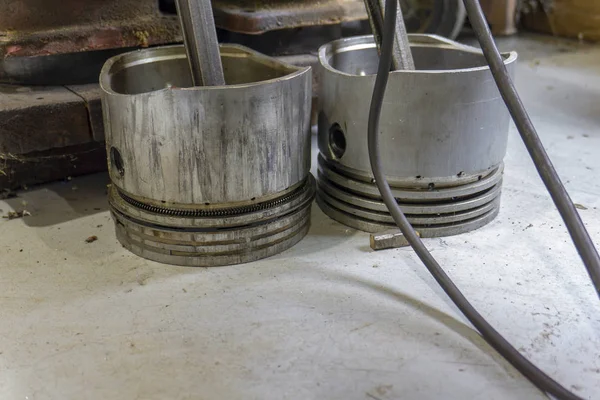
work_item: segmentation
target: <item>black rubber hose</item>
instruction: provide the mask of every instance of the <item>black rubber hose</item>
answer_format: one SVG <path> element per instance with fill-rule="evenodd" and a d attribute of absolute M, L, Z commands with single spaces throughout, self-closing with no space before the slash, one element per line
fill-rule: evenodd
<path fill-rule="evenodd" d="M 478 0 L 463 0 L 466 8 L 471 25 L 478 39 L 497 85 L 540 176 L 551 196 L 567 228 L 599 296 L 600 296 L 600 257 L 589 234 L 586 229 L 574 204 L 559 177 L 545 149 L 510 77 L 503 61 L 502 57 L 497 48 Z"/>
<path fill-rule="evenodd" d="M 425 246 L 408 221 L 398 205 L 389 185 L 386 180 L 379 151 L 379 121 L 388 79 L 390 71 L 395 24 L 397 0 L 386 0 L 386 7 L 381 55 L 370 110 L 368 126 L 368 144 L 371 165 L 376 182 L 384 202 L 396 223 L 414 250 L 438 283 L 465 316 L 493 348 L 528 379 L 541 390 L 560 399 L 580 399 L 543 372 L 521 354 L 477 312 L 444 271 Z"/>

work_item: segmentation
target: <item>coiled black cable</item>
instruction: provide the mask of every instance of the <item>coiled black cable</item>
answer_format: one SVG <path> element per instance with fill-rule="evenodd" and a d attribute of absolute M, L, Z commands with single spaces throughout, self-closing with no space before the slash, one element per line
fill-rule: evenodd
<path fill-rule="evenodd" d="M 379 121 L 392 60 L 392 50 L 397 9 L 397 0 L 386 0 L 386 8 L 380 60 L 370 110 L 368 129 L 368 144 L 371 165 L 377 186 L 386 205 L 394 220 L 418 256 L 438 283 L 450 298 L 490 345 L 512 365 L 541 390 L 560 399 L 580 399 L 538 368 L 520 353 L 478 313 L 452 281 L 428 250 L 413 229 L 398 205 L 389 185 L 386 181 L 379 150 Z M 526 144 L 533 146 L 534 150 L 530 150 L 541 174 L 553 184 L 548 186 L 550 191 L 556 191 L 556 182 L 552 182 L 557 176 L 553 177 L 551 163 L 544 151 L 539 151 L 540 143 L 531 143 L 539 140 L 520 101 L 512 84 L 500 55 L 497 51 L 477 0 L 464 0 L 471 22 L 477 31 L 488 60 L 492 60 L 490 67 L 497 80 L 498 85 L 510 85 L 512 89 L 500 88 L 520 130 L 527 129 L 526 134 L 520 133 L 527 137 Z M 582 237 L 580 231 L 578 235 L 572 235 L 585 261 L 589 259 L 593 271 L 589 273 L 594 278 L 594 252 L 598 256 L 591 242 L 578 243 Z M 552 193 L 561 201 L 560 211 L 571 208 L 564 205 L 564 195 L 570 201 L 559 179 L 558 184 L 563 188 L 560 193 Z M 582 238 L 589 237 L 582 223 L 580 228 L 585 234 Z M 577 224 L 571 222 L 575 230 L 578 231 Z M 562 217 L 571 219 L 571 213 Z M 502 73 L 504 69 L 504 77 L 496 76 Z"/>

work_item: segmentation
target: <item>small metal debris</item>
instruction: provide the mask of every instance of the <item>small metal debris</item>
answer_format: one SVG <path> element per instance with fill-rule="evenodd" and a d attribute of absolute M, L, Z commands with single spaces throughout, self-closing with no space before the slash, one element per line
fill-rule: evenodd
<path fill-rule="evenodd" d="M 370 239 L 370 247 L 374 250 L 381 250 L 397 248 L 406 247 L 410 245 L 405 237 L 399 230 L 396 229 L 387 231 L 373 234 L 371 234 Z M 420 237 L 419 231 L 415 233 Z"/>
<path fill-rule="evenodd" d="M 27 216 L 31 216 L 31 214 L 26 210 L 21 210 L 19 211 L 12 211 L 7 214 L 2 217 L 9 220 L 12 220 L 22 218 Z"/>
<path fill-rule="evenodd" d="M 98 237 L 96 236 L 92 236 L 88 237 L 85 241 L 87 243 L 92 243 L 98 240 Z"/>

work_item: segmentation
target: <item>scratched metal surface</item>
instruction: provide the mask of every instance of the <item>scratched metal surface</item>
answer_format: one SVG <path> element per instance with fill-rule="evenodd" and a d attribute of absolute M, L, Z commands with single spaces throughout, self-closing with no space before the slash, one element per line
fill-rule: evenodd
<path fill-rule="evenodd" d="M 250 202 L 279 194 L 297 185 L 306 178 L 310 168 L 310 110 L 312 79 L 310 69 L 290 66 L 240 47 L 224 46 L 222 54 L 228 87 L 190 87 L 189 70 L 183 46 L 147 50 L 108 62 L 101 77 L 107 146 L 115 148 L 122 156 L 124 168 L 122 174 L 110 169 L 113 183 L 130 195 L 162 204 L 195 205 Z M 146 60 L 130 68 L 123 68 L 121 64 L 138 62 L 137 56 Z M 149 62 L 163 57 L 169 61 Z"/>

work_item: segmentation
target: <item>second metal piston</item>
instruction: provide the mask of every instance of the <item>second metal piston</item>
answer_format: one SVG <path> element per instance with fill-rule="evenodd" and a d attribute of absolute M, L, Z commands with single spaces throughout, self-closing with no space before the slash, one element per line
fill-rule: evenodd
<path fill-rule="evenodd" d="M 504 158 L 506 151 L 510 118 L 481 51 L 437 36 L 429 35 L 408 35 L 416 69 L 390 72 L 380 123 L 380 149 L 385 172 L 397 200 L 413 227 L 424 237 L 453 235 L 479 228 L 492 220 L 499 210 Z M 371 171 L 367 142 L 367 129 L 370 105 L 379 58 L 373 36 L 365 36 L 338 40 L 320 48 L 319 149 L 318 204 L 327 215 L 349 226 L 368 232 L 379 232 L 397 227 L 380 196 Z M 516 53 L 503 54 L 508 70 L 513 71 Z"/>
<path fill-rule="evenodd" d="M 227 86 L 193 87 L 184 46 L 161 47 L 128 53 L 109 59 L 102 72 L 101 83 L 111 186 L 109 198 L 119 241 L 129 250 L 143 257 L 165 263 L 193 266 L 214 266 L 248 262 L 276 254 L 294 245 L 307 233 L 315 183 L 310 173 L 311 72 L 309 68 L 297 68 L 239 46 L 221 45 L 221 57 Z"/>

